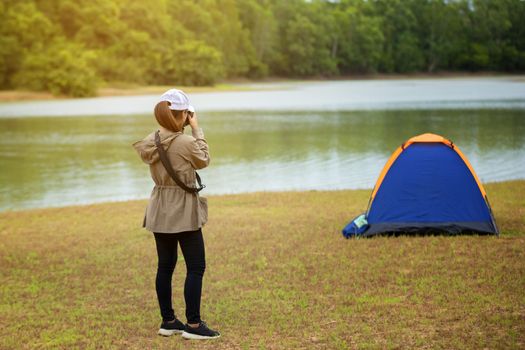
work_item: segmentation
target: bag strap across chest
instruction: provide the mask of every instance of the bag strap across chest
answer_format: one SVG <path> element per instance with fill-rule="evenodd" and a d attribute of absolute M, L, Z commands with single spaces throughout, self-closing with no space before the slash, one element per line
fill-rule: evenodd
<path fill-rule="evenodd" d="M 160 160 L 167 172 L 177 185 L 189 193 L 195 194 L 199 192 L 207 186 L 202 184 L 201 179 L 197 172 L 195 172 L 197 180 L 199 187 L 190 187 L 183 183 L 178 177 L 175 172 L 167 155 L 167 153 L 162 146 L 160 139 L 159 131 L 155 131 L 155 143 L 157 147 L 159 154 Z"/>

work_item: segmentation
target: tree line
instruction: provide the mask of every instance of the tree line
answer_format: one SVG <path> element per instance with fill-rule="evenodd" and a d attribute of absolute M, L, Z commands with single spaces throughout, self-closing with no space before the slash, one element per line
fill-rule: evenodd
<path fill-rule="evenodd" d="M 516 72 L 525 70 L 525 1 L 516 0 L 205 0 L 0 0 L 0 89 L 19 88 L 79 96 L 94 95 L 101 82 L 142 84 L 191 85 L 210 85 L 221 79 L 238 77 L 261 78 L 266 76 L 299 77 L 319 76 L 334 77 L 355 74 L 454 71 L 495 71 Z"/>

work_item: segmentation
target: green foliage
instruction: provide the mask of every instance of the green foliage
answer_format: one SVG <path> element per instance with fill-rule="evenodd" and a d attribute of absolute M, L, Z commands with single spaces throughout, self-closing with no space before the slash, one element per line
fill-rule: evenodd
<path fill-rule="evenodd" d="M 12 81 L 13 75 L 19 71 L 21 62 L 28 52 L 41 50 L 51 40 L 56 33 L 57 29 L 46 16 L 39 12 L 35 4 L 29 1 L 19 2 L 14 1 L 12 2 L 2 1 L 0 5 L 0 88 L 11 88 L 13 85 Z"/>
<path fill-rule="evenodd" d="M 269 70 L 269 64 L 274 61 L 277 53 L 277 37 L 278 23 L 271 10 L 255 1 L 239 1 L 239 15 L 241 21 L 250 34 L 250 40 L 254 50 L 254 60 L 248 73 L 249 77 L 262 77 L 268 74 Z"/>
<path fill-rule="evenodd" d="M 413 34 L 409 32 L 404 32 L 399 36 L 395 51 L 394 52 L 394 60 L 396 63 L 397 71 L 402 73 L 409 72 L 419 71 L 423 69 L 423 55 L 420 49 L 420 45 L 417 37 Z"/>
<path fill-rule="evenodd" d="M 119 82 L 131 82 L 139 84 L 144 84 L 148 83 L 148 76 L 151 64 L 156 59 L 155 54 L 156 47 L 155 43 L 147 32 L 132 30 L 123 32 L 120 40 L 107 49 L 97 49 L 99 59 L 95 63 L 95 67 L 98 73 L 108 81 Z"/>
<path fill-rule="evenodd" d="M 356 12 L 354 8 L 350 8 L 343 15 L 343 20 L 345 24 L 345 30 L 342 34 L 342 41 L 339 55 L 340 59 L 340 65 L 343 71 L 348 72 L 357 72 L 361 73 L 374 72 L 378 70 L 378 66 L 381 60 L 384 41 L 384 37 L 381 28 L 381 19 L 377 17 L 366 16 Z"/>
<path fill-rule="evenodd" d="M 486 70 L 515 72 L 525 70 L 525 27 L 521 23 L 525 17 L 525 2 L 516 0 L 341 0 L 337 1 L 321 0 L 150 0 L 146 2 L 137 0 L 1 0 L 0 5 L 0 89 L 9 89 L 14 87 L 49 90 L 78 95 L 91 94 L 95 80 L 136 84 L 213 84 L 221 78 L 279 76 L 330 76 L 342 74 L 380 72 L 409 72 L 451 70 Z M 77 77 L 63 78 L 73 69 L 80 69 L 83 81 L 90 82 L 83 92 L 72 83 Z M 62 68 L 58 58 L 37 57 L 44 53 L 59 53 L 66 66 Z M 54 76 L 54 83 L 36 80 Z M 56 73 L 44 72 L 44 67 L 56 69 Z M 56 44 L 63 39 L 67 44 Z"/>
<path fill-rule="evenodd" d="M 165 69 L 166 84 L 179 84 L 189 86 L 196 86 L 211 85 L 217 80 L 223 76 L 224 70 L 221 53 L 216 49 L 200 42 L 196 41 L 189 41 L 181 45 L 177 46 L 173 52 L 173 58 L 170 62 L 166 62 Z"/>
<path fill-rule="evenodd" d="M 14 77 L 15 86 L 22 88 L 27 88 L 38 91 L 49 91 L 57 95 L 61 94 L 80 97 L 96 95 L 97 79 L 94 69 L 91 66 L 90 62 L 94 60 L 93 52 L 85 51 L 77 45 L 69 44 L 62 42 L 57 42 L 45 50 L 38 52 L 32 52 L 27 54 L 21 64 L 20 70 Z"/>
<path fill-rule="evenodd" d="M 311 75 L 317 73 L 315 65 L 317 61 L 316 58 L 316 47 L 317 45 L 315 32 L 317 28 L 307 17 L 301 15 L 296 17 L 288 24 L 286 32 L 286 53 L 288 58 L 287 65 L 287 70 L 291 73 L 297 75 Z"/>

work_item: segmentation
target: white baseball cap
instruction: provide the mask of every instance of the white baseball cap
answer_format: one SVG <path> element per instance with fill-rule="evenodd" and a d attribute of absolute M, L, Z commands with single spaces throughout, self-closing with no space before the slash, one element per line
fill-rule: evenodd
<path fill-rule="evenodd" d="M 166 101 L 170 102 L 169 109 L 174 110 L 188 110 L 191 112 L 195 111 L 194 107 L 190 105 L 189 97 L 182 91 L 177 89 L 171 89 L 162 94 L 159 102 Z"/>

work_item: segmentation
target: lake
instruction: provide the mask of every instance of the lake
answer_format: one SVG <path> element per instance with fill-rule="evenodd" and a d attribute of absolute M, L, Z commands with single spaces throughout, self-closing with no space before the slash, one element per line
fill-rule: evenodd
<path fill-rule="evenodd" d="M 468 79 L 437 79 L 257 84 L 261 91 L 196 94 L 189 96 L 199 112 L 199 118 L 210 147 L 212 161 L 209 168 L 199 171 L 206 186 L 204 194 L 222 194 L 260 191 L 325 190 L 372 188 L 385 162 L 396 148 L 410 137 L 427 132 L 437 133 L 453 140 L 469 159 L 481 180 L 487 182 L 525 178 L 525 80 L 516 78 L 472 78 Z M 0 103 L 0 210 L 9 210 L 147 198 L 153 185 L 147 166 L 141 161 L 130 144 L 157 128 L 154 118 L 150 112 L 158 96 L 131 96 L 125 97 L 8 103 Z"/>

